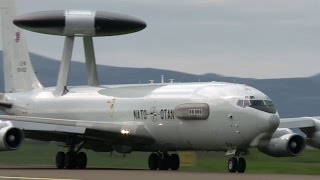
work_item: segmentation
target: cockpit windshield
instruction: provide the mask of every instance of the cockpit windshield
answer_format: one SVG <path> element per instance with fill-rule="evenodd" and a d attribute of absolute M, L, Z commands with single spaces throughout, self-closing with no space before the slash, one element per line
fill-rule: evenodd
<path fill-rule="evenodd" d="M 277 111 L 271 100 L 251 100 L 247 99 L 245 100 L 238 100 L 237 105 L 244 108 L 249 107 L 263 111 L 269 113 L 275 114 Z"/>

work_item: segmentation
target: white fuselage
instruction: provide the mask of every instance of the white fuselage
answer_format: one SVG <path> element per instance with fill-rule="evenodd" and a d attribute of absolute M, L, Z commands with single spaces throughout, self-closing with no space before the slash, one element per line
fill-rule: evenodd
<path fill-rule="evenodd" d="M 14 107 L 6 112 L 9 114 L 53 118 L 94 121 L 105 121 L 109 122 L 130 121 L 138 121 L 143 123 L 155 140 L 153 147 L 160 150 L 223 150 L 244 149 L 257 146 L 260 139 L 273 133 L 277 128 L 279 124 L 279 117 L 277 113 L 270 113 L 249 107 L 241 107 L 237 105 L 238 101 L 246 98 L 253 97 L 256 99 L 268 99 L 268 97 L 261 92 L 249 86 L 237 84 L 212 82 L 210 83 L 196 83 L 162 84 L 109 86 L 101 87 L 69 87 L 69 92 L 62 96 L 54 96 L 54 88 L 47 88 L 28 92 L 14 93 L 9 93 L 5 95 L 6 100 L 13 102 Z M 209 117 L 204 120 L 189 119 L 189 120 L 177 118 L 174 111 L 177 106 L 190 103 L 204 103 L 209 105 Z"/>

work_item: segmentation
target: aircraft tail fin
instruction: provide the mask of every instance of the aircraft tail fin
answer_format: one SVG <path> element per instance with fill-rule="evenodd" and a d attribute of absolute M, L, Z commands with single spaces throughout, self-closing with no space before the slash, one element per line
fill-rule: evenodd
<path fill-rule="evenodd" d="M 2 25 L 3 56 L 4 80 L 4 88 L 6 93 L 26 91 L 34 89 L 38 89 L 43 88 L 37 77 L 34 71 L 30 60 L 29 53 L 27 47 L 26 41 L 23 35 L 22 29 L 16 27 L 13 23 L 16 13 L 15 4 L 15 0 L 0 0 L 0 6 Z"/>

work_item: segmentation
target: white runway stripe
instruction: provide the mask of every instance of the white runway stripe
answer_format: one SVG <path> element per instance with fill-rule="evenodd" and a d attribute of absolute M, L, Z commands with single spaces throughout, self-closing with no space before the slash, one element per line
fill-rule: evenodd
<path fill-rule="evenodd" d="M 0 176 L 0 179 L 13 179 L 28 180 L 78 180 L 76 179 L 67 179 L 51 178 L 41 178 L 25 177 L 20 177 L 4 176 Z"/>

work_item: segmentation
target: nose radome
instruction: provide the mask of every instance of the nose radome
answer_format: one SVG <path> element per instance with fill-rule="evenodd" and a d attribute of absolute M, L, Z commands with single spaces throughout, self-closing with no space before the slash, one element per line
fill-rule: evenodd
<path fill-rule="evenodd" d="M 271 115 L 269 119 L 270 128 L 275 129 L 277 129 L 278 128 L 280 123 L 280 119 L 279 116 L 274 114 L 275 115 Z"/>

